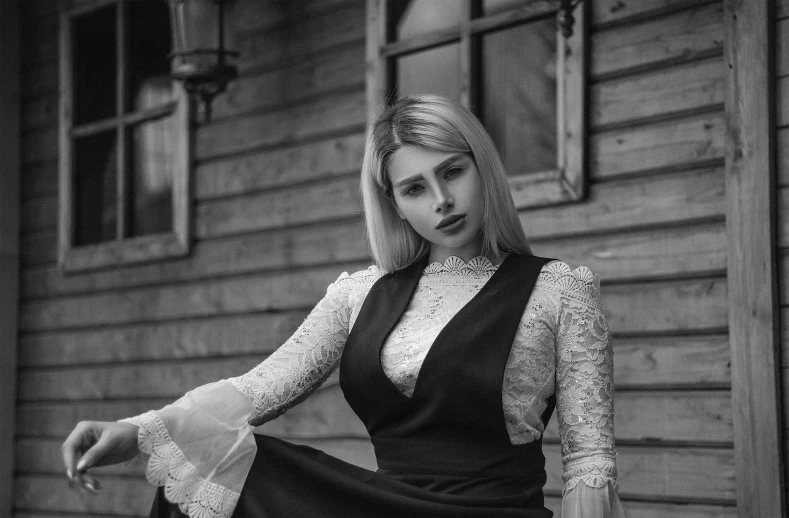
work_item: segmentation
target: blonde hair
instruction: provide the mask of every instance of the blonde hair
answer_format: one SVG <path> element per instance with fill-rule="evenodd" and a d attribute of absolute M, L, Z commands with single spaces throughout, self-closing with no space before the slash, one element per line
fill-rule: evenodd
<path fill-rule="evenodd" d="M 391 184 L 387 171 L 392 155 L 401 147 L 411 145 L 437 151 L 470 154 L 476 164 L 481 179 L 484 207 L 482 255 L 492 259 L 507 253 L 532 254 L 519 220 L 509 188 L 503 164 L 492 140 L 478 119 L 462 105 L 440 96 L 431 95 L 401 97 L 368 126 L 361 176 L 361 186 L 368 242 L 374 259 L 379 267 L 388 272 L 400 270 L 416 262 L 430 251 L 430 243 L 417 233 L 408 222 L 398 217 L 394 204 Z"/>

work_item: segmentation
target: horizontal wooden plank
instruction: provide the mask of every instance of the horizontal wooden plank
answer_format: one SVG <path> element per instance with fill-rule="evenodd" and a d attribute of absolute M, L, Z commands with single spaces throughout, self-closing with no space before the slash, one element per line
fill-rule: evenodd
<path fill-rule="evenodd" d="M 789 18 L 784 18 L 776 23 L 776 57 L 775 55 L 776 76 L 781 77 L 789 75 Z"/>
<path fill-rule="evenodd" d="M 320 267 L 303 271 L 235 277 L 227 280 L 210 280 L 192 284 L 147 288 L 131 289 L 117 293 L 110 292 L 93 295 L 81 295 L 65 298 L 32 301 L 21 304 L 20 329 L 24 331 L 60 329 L 141 322 L 160 322 L 180 318 L 276 310 L 301 309 L 312 306 L 325 294 L 327 286 L 336 279 L 343 270 L 356 270 L 366 268 L 367 262 L 341 268 L 336 266 Z"/>
<path fill-rule="evenodd" d="M 621 502 L 626 515 L 638 518 L 738 518 L 737 507 L 731 506 L 700 505 L 681 503 L 669 503 L 628 500 L 622 497 Z M 556 518 L 561 518 L 561 496 L 548 494 L 545 498 L 545 507 L 553 511 Z"/>
<path fill-rule="evenodd" d="M 84 398 L 177 398 L 196 386 L 241 374 L 251 369 L 260 360 L 249 358 L 214 359 L 209 362 L 184 360 L 176 364 L 119 366 L 112 367 L 23 371 L 20 375 L 20 400 L 26 402 L 57 399 L 78 401 Z M 726 390 L 694 392 L 621 392 L 616 395 L 616 438 L 630 440 L 709 441 L 732 442 L 732 421 L 730 395 Z M 333 382 L 281 417 L 261 427 L 261 431 L 278 436 L 294 438 L 345 437 L 366 437 L 366 431 L 350 409 L 337 384 L 335 374 Z M 555 417 L 546 431 L 546 438 L 558 440 L 558 428 Z"/>
<path fill-rule="evenodd" d="M 724 99 L 723 64 L 721 57 L 717 56 L 712 58 L 632 76 L 596 83 L 591 86 L 590 97 L 591 114 L 590 123 L 592 127 L 596 127 L 658 116 L 664 117 L 668 114 L 718 105 L 722 106 Z"/>
<path fill-rule="evenodd" d="M 357 219 L 347 222 L 250 234 L 221 240 L 200 241 L 195 246 L 193 254 L 181 260 L 152 263 L 85 275 L 64 275 L 55 267 L 22 271 L 21 291 L 23 299 L 98 291 L 167 282 L 191 280 L 214 276 L 224 276 L 279 268 L 323 264 L 334 261 L 365 260 L 368 255 L 363 234 L 363 225 Z M 717 271 L 725 270 L 725 230 L 721 221 L 669 228 L 648 229 L 602 236 L 581 236 L 543 240 L 533 243 L 535 254 L 553 257 L 588 266 L 606 280 L 626 279 Z"/>
<path fill-rule="evenodd" d="M 21 96 L 23 100 L 32 99 L 57 93 L 59 79 L 57 63 L 49 63 L 23 69 L 21 73 Z"/>
<path fill-rule="evenodd" d="M 168 397 L 176 398 L 194 387 L 243 374 L 249 371 L 264 359 L 262 355 L 192 360 L 183 359 L 176 363 L 111 366 L 20 371 L 18 379 L 19 401 L 102 399 L 140 397 L 145 398 Z"/>
<path fill-rule="evenodd" d="M 613 337 L 615 386 L 632 388 L 644 385 L 660 386 L 665 385 L 681 385 L 696 386 L 729 384 L 731 380 L 730 355 L 728 336 L 723 334 L 697 336 L 663 336 L 638 338 L 626 337 Z"/>
<path fill-rule="evenodd" d="M 716 218 L 725 214 L 725 192 L 723 171 L 719 168 L 709 168 L 694 171 L 655 175 L 643 178 L 630 178 L 603 184 L 591 184 L 586 202 L 524 211 L 519 216 L 528 238 L 535 239 L 592 233 L 606 233 L 611 231 L 646 227 L 654 225 L 678 223 L 693 219 Z"/>
<path fill-rule="evenodd" d="M 26 475 L 17 477 L 15 481 L 15 496 L 14 505 L 17 510 L 27 511 L 78 512 L 84 515 L 95 514 L 101 515 L 148 516 L 156 489 L 143 478 L 132 478 L 128 477 L 106 478 L 102 480 L 103 489 L 95 496 L 84 491 L 70 490 L 65 475 L 60 475 Z"/>
<path fill-rule="evenodd" d="M 226 24 L 229 30 L 229 39 L 236 37 L 235 35 L 252 30 L 263 32 L 270 31 L 289 22 L 288 16 L 289 12 L 287 4 L 282 2 L 235 2 L 226 8 Z M 306 2 L 298 2 L 302 5 Z"/>
<path fill-rule="evenodd" d="M 734 481 L 734 460 L 732 450 L 722 449 L 640 447 L 618 446 L 617 451 L 617 460 L 619 495 L 624 498 L 635 496 L 643 498 L 654 497 L 667 498 L 709 498 L 734 500 L 736 492 Z M 560 454 L 558 443 L 544 446 L 548 479 L 545 487 L 547 491 L 559 492 L 562 487 Z"/>
<path fill-rule="evenodd" d="M 643 171 L 686 168 L 698 163 L 707 163 L 713 160 L 723 161 L 726 125 L 724 115 L 722 111 L 692 117 L 666 121 L 633 128 L 624 128 L 593 134 L 590 139 L 590 176 L 595 179 L 601 179 L 631 174 Z"/>
<path fill-rule="evenodd" d="M 664 228 L 651 228 L 607 235 L 587 236 L 576 236 L 565 238 L 542 240 L 532 243 L 533 252 L 539 256 L 559 258 L 571 263 L 588 267 L 606 281 L 690 275 L 711 272 L 726 272 L 726 258 L 725 223 L 721 221 Z"/>
<path fill-rule="evenodd" d="M 17 418 L 16 435 L 21 438 L 51 438 L 62 441 L 66 438 L 77 423 L 84 420 L 113 421 L 138 415 L 152 409 L 159 409 L 172 402 L 173 398 L 157 399 L 153 400 L 140 398 L 126 401 L 55 402 L 47 403 L 24 403 L 20 402 L 17 406 Z"/>
<path fill-rule="evenodd" d="M 288 24 L 292 26 L 307 19 L 324 15 L 328 12 L 345 8 L 349 5 L 349 0 L 301 0 L 297 3 L 289 2 L 238 2 L 230 5 L 227 12 L 227 24 L 235 33 L 258 32 L 266 32 Z"/>
<path fill-rule="evenodd" d="M 46 265 L 54 265 L 57 260 L 57 247 L 58 237 L 55 228 L 23 235 L 20 240 L 20 258 L 22 268 Z"/>
<path fill-rule="evenodd" d="M 776 143 L 777 163 L 776 165 L 777 183 L 779 187 L 784 187 L 789 186 L 789 127 L 781 128 L 776 131 Z"/>
<path fill-rule="evenodd" d="M 695 57 L 721 52 L 723 37 L 723 14 L 722 3 L 718 2 L 687 10 L 682 10 L 667 16 L 625 26 L 600 31 L 592 35 L 592 50 L 590 56 L 590 73 L 596 77 L 632 70 L 649 68 L 669 63 L 689 60 Z"/>
<path fill-rule="evenodd" d="M 225 239 L 196 242 L 191 255 L 181 259 L 144 264 L 81 275 L 65 275 L 56 268 L 23 270 L 20 290 L 23 299 L 70 294 L 84 293 L 154 284 L 251 273 L 259 273 L 267 270 L 317 265 L 336 262 L 363 261 L 369 257 L 363 233 L 363 223 L 353 218 L 346 221 L 255 233 Z"/>
<path fill-rule="evenodd" d="M 196 208 L 195 232 L 198 238 L 205 239 L 256 231 L 358 216 L 362 210 L 360 200 L 358 175 L 355 174 L 305 186 L 295 186 L 280 190 L 263 192 L 238 198 L 227 198 L 199 203 Z"/>
<path fill-rule="evenodd" d="M 711 278 L 691 279 L 663 282 L 606 286 L 602 291 L 603 306 L 608 318 L 610 329 L 615 333 L 649 333 L 653 332 L 703 330 L 724 330 L 728 324 L 727 287 L 725 276 Z"/>
<path fill-rule="evenodd" d="M 254 150 L 258 148 L 290 145 L 309 138 L 314 138 L 331 133 L 360 131 L 366 122 L 366 103 L 363 89 L 330 96 L 273 112 L 269 112 L 240 119 L 232 119 L 209 124 L 201 128 L 196 135 L 195 155 L 199 161 L 228 154 Z"/>
<path fill-rule="evenodd" d="M 54 299 L 35 300 L 23 303 L 20 309 L 20 329 L 25 332 L 78 328 L 107 325 L 165 321 L 193 317 L 309 308 L 325 293 L 326 287 L 338 277 L 341 268 L 332 266 L 275 275 L 254 275 L 226 280 L 211 280 L 194 284 L 127 290 L 120 293 L 111 292 Z M 686 329 L 715 329 L 725 326 L 725 291 L 725 284 L 718 277 L 653 283 L 635 283 L 607 286 L 604 291 L 604 305 L 611 316 L 611 327 L 616 332 L 681 330 Z M 355 269 L 363 269 L 363 263 L 356 265 Z"/>
<path fill-rule="evenodd" d="M 21 137 L 22 145 L 22 152 L 21 156 L 23 168 L 26 168 L 56 161 L 58 157 L 58 133 L 57 129 L 45 129 L 36 131 L 23 133 Z"/>
<path fill-rule="evenodd" d="M 237 32 L 229 36 L 230 45 L 240 53 L 237 63 L 242 73 L 254 69 L 276 66 L 282 66 L 299 61 L 305 57 L 351 42 L 363 41 L 365 34 L 365 5 L 362 1 L 335 7 L 329 6 L 327 12 L 318 16 L 302 18 L 298 10 L 294 9 L 291 20 L 273 31 L 251 31 Z"/>
<path fill-rule="evenodd" d="M 196 195 L 197 199 L 204 199 L 243 193 L 288 185 L 322 178 L 348 174 L 360 170 L 364 147 L 364 133 L 281 149 L 269 150 L 247 154 L 227 160 L 219 160 L 203 163 L 198 166 L 195 173 Z"/>
<path fill-rule="evenodd" d="M 86 365 L 113 362 L 191 359 L 237 355 L 264 355 L 272 352 L 289 338 L 307 314 L 306 309 L 269 314 L 255 314 L 239 316 L 204 318 L 163 323 L 125 326 L 106 329 L 101 328 L 77 331 L 23 335 L 19 343 L 19 367 Z"/>
<path fill-rule="evenodd" d="M 31 198 L 45 196 L 57 196 L 58 190 L 58 168 L 57 161 L 44 162 L 24 169 L 20 178 L 22 197 L 23 201 Z"/>
<path fill-rule="evenodd" d="M 778 215 L 777 219 L 778 235 L 778 247 L 789 247 L 789 217 L 786 216 L 789 214 L 789 186 L 785 186 L 777 188 L 777 205 Z M 781 277 L 785 278 L 788 276 L 784 275 Z"/>
<path fill-rule="evenodd" d="M 356 90 L 363 88 L 364 80 L 365 53 L 363 40 L 359 40 L 358 44 L 342 48 L 335 52 L 320 54 L 311 59 L 297 60 L 292 67 L 273 70 L 252 76 L 242 77 L 230 83 L 226 92 L 219 96 L 214 103 L 213 119 L 217 120 L 231 116 L 242 115 L 246 112 L 274 108 L 331 92 L 336 92 L 343 89 Z"/>
<path fill-rule="evenodd" d="M 58 121 L 58 97 L 56 92 L 49 95 L 38 97 L 23 103 L 21 110 L 21 128 L 26 131 L 40 129 L 57 127 Z"/>
<path fill-rule="evenodd" d="M 615 436 L 617 440 L 640 441 L 719 441 L 724 443 L 733 441 L 733 423 L 730 391 L 719 391 L 619 392 L 615 394 Z M 543 437 L 554 442 L 559 440 L 558 415 L 553 415 Z"/>
<path fill-rule="evenodd" d="M 50 229 L 56 229 L 58 225 L 58 210 L 59 202 L 57 196 L 48 195 L 32 199 L 22 203 L 20 211 L 20 229 L 23 234 L 25 233 Z"/>
<path fill-rule="evenodd" d="M 618 24 L 636 19 L 648 17 L 666 13 L 687 6 L 690 2 L 687 0 L 642 0 L 635 2 L 624 2 L 621 0 L 598 0 L 591 3 L 591 8 L 593 25 L 597 25 L 617 23 Z"/>

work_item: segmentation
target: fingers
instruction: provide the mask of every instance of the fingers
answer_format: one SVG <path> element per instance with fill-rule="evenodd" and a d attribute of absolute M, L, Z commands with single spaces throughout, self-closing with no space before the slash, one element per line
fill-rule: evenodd
<path fill-rule="evenodd" d="M 68 478 L 72 481 L 77 471 L 77 461 L 83 448 L 91 445 L 93 436 L 90 432 L 91 422 L 83 422 L 77 424 L 62 446 L 62 453 L 65 467 Z"/>
<path fill-rule="evenodd" d="M 98 494 L 98 492 L 102 487 L 99 481 L 85 472 L 77 472 L 72 479 L 70 479 L 68 483 L 70 488 L 76 490 L 84 490 L 92 494 Z"/>
<path fill-rule="evenodd" d="M 62 446 L 62 453 L 70 488 L 81 488 L 93 494 L 97 494 L 101 486 L 98 480 L 87 474 L 86 470 L 105 454 L 108 440 L 99 423 L 86 421 L 78 423 Z"/>

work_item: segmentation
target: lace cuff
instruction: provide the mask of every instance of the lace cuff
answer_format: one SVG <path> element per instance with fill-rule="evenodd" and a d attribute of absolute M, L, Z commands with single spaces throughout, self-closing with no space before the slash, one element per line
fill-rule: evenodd
<path fill-rule="evenodd" d="M 246 422 L 252 414 L 252 402 L 228 382 L 218 382 L 199 387 L 172 404 L 158 411 L 153 411 L 121 421 L 138 426 L 138 446 L 141 452 L 149 456 L 146 471 L 147 480 L 155 486 L 165 486 L 165 496 L 191 518 L 229 518 L 234 510 L 257 450 L 252 432 L 254 428 Z"/>
<path fill-rule="evenodd" d="M 624 510 L 616 492 L 615 486 L 610 482 L 605 483 L 602 487 L 590 487 L 581 479 L 578 484 L 564 494 L 562 500 L 561 514 L 562 518 L 625 518 Z"/>
<path fill-rule="evenodd" d="M 594 488 L 601 488 L 610 482 L 614 490 L 618 492 L 616 463 L 614 457 L 607 455 L 596 455 L 592 456 L 587 456 L 565 462 L 563 473 L 563 477 L 564 485 L 563 494 L 565 494 L 576 486 L 581 480 L 588 486 Z"/>

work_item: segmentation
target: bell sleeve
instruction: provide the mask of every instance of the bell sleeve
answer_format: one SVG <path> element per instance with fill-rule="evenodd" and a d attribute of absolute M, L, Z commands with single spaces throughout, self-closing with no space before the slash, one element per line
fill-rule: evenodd
<path fill-rule="evenodd" d="M 598 276 L 583 266 L 570 271 L 568 266 L 562 280 L 557 338 L 556 375 L 556 394 L 563 469 L 562 518 L 624 518 L 624 512 L 618 496 L 616 454 L 614 442 L 613 355 L 609 328 L 601 307 Z"/>
<path fill-rule="evenodd" d="M 315 391 L 337 366 L 347 338 L 350 317 L 349 290 L 353 277 L 345 273 L 328 288 L 327 292 L 291 337 L 264 361 L 245 374 L 198 387 L 165 408 L 122 420 L 138 426 L 138 445 L 141 453 L 148 456 L 146 477 L 151 484 L 165 487 L 165 496 L 191 518 L 230 518 L 257 451 L 252 428 L 280 415 Z"/>

